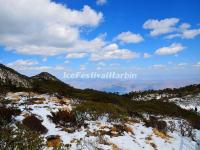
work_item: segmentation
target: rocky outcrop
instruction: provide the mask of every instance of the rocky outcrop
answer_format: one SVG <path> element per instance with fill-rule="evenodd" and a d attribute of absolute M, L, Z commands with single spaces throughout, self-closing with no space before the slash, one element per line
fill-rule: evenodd
<path fill-rule="evenodd" d="M 31 82 L 29 78 L 21 74 L 10 68 L 5 66 L 2 64 L 0 64 L 0 83 L 1 85 L 12 86 L 24 88 L 31 88 L 32 86 Z"/>

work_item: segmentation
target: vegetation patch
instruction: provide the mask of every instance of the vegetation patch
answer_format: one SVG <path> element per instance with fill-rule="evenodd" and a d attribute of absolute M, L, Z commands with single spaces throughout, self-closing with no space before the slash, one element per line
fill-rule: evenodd
<path fill-rule="evenodd" d="M 74 111 L 77 115 L 77 118 L 84 119 L 89 119 L 96 120 L 100 118 L 98 117 L 104 116 L 108 116 L 108 119 L 111 121 L 120 120 L 124 120 L 127 115 L 127 111 L 122 108 L 114 104 L 108 103 L 90 102 L 85 102 L 78 105 L 77 106 Z"/>
<path fill-rule="evenodd" d="M 30 130 L 21 124 L 16 124 L 16 127 L 10 126 L 8 126 L 8 125 L 1 128 L 0 129 L 0 149 L 3 150 L 39 150 L 44 148 L 44 144 L 43 143 L 44 141 L 42 136 L 40 136 L 38 132 L 35 132 Z"/>
<path fill-rule="evenodd" d="M 52 123 L 58 124 L 62 126 L 68 127 L 69 126 L 73 126 L 77 125 L 76 117 L 74 113 L 72 112 L 70 112 L 66 110 L 60 110 L 57 112 L 51 112 L 51 116 L 47 116 L 54 122 Z"/>
<path fill-rule="evenodd" d="M 157 115 L 167 116 L 172 117 L 177 117 L 182 118 L 188 121 L 194 128 L 199 129 L 200 129 L 200 116 L 198 116 L 195 112 L 187 110 L 181 108 L 175 104 L 174 103 L 166 102 L 156 100 L 153 100 L 149 101 L 135 101 L 129 102 L 129 101 L 123 104 L 120 104 L 124 107 L 127 108 L 128 112 L 146 113 Z"/>
<path fill-rule="evenodd" d="M 11 122 L 13 118 L 13 116 L 16 116 L 20 114 L 21 112 L 19 109 L 13 108 L 0 107 L 0 125 L 6 124 Z"/>
<path fill-rule="evenodd" d="M 145 126 L 155 128 L 162 132 L 166 133 L 167 131 L 167 123 L 166 122 L 161 120 L 160 122 L 157 118 L 158 117 L 152 116 L 150 116 L 148 120 L 144 119 L 145 125 Z"/>
<path fill-rule="evenodd" d="M 34 131 L 42 133 L 43 134 L 48 132 L 46 131 L 48 131 L 46 127 L 42 125 L 42 120 L 40 120 L 36 117 L 33 115 L 29 116 L 28 116 L 22 121 L 25 126 Z"/>
<path fill-rule="evenodd" d="M 52 147 L 56 148 L 60 147 L 60 146 L 62 142 L 60 138 L 61 137 L 57 135 L 57 136 L 52 135 L 50 136 L 49 136 L 45 139 L 47 139 L 47 147 Z"/>

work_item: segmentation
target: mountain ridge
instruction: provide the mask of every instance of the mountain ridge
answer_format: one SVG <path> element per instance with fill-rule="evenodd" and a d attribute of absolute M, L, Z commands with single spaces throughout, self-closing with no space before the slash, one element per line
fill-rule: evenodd
<path fill-rule="evenodd" d="M 100 97 L 111 100 L 110 99 L 102 95 L 109 95 L 114 98 L 118 99 L 117 97 L 123 98 L 125 99 L 129 99 L 136 96 L 143 95 L 151 93 L 178 93 L 180 96 L 183 91 L 187 93 L 191 93 L 187 91 L 191 89 L 193 89 L 191 91 L 197 93 L 195 92 L 200 92 L 200 84 L 189 85 L 184 87 L 176 88 L 172 89 L 168 88 L 161 90 L 150 90 L 139 92 L 130 92 L 121 96 L 116 93 L 109 93 L 95 90 L 91 89 L 85 89 L 83 90 L 75 88 L 66 83 L 63 82 L 53 75 L 47 72 L 42 72 L 38 74 L 31 77 L 26 76 L 22 74 L 21 74 L 13 69 L 6 66 L 2 64 L 0 64 L 0 86 L 4 87 L 8 90 L 12 91 L 12 90 L 16 91 L 25 90 L 32 90 L 37 92 L 46 93 L 61 93 L 61 95 L 75 96 L 79 98 L 83 96 L 90 99 L 91 97 L 87 95 L 92 95 L 93 99 L 98 99 L 97 95 Z"/>

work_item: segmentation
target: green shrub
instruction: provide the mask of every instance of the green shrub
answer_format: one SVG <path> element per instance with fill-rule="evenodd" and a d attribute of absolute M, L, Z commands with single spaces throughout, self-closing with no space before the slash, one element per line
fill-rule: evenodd
<path fill-rule="evenodd" d="M 88 119 L 88 113 L 91 119 L 97 119 L 102 116 L 108 115 L 108 119 L 111 120 L 123 120 L 127 115 L 127 111 L 122 108 L 114 104 L 108 103 L 89 102 L 88 102 L 85 102 L 78 105 L 77 106 L 74 111 L 76 114 L 84 119 Z"/>
<path fill-rule="evenodd" d="M 20 124 L 16 124 L 18 125 L 16 127 L 10 126 L 5 126 L 1 128 L 0 129 L 0 149 L 3 150 L 41 150 L 44 148 L 44 144 L 43 137 L 40 136 L 39 133 L 31 131 L 27 128 Z"/>
<path fill-rule="evenodd" d="M 172 103 L 155 100 L 150 100 L 152 101 L 137 101 L 126 103 L 126 106 L 125 106 L 129 112 L 133 111 L 134 112 L 147 113 L 156 115 L 160 115 L 172 117 L 177 117 L 182 118 L 188 121 L 194 128 L 199 129 L 200 129 L 200 116 L 198 116 L 195 112 L 183 109 L 176 105 L 177 104 Z"/>

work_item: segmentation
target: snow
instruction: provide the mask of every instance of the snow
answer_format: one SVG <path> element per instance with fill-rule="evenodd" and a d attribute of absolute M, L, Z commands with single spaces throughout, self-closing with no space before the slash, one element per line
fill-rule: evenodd
<path fill-rule="evenodd" d="M 85 121 L 88 125 L 87 129 L 83 127 L 73 133 L 68 133 L 65 131 L 63 131 L 61 127 L 58 127 L 46 116 L 51 115 L 52 110 L 54 112 L 64 108 L 70 110 L 72 109 L 71 105 L 69 104 L 62 105 L 58 103 L 50 101 L 50 97 L 47 93 L 42 95 L 36 95 L 35 98 L 39 98 L 44 97 L 45 99 L 42 104 L 38 104 L 22 105 L 28 98 L 21 96 L 18 102 L 18 106 L 23 112 L 21 115 L 16 117 L 16 121 L 22 121 L 24 118 L 24 114 L 28 113 L 34 114 L 38 117 L 43 120 L 42 124 L 49 130 L 44 136 L 45 137 L 52 135 L 59 135 L 64 144 L 71 144 L 70 150 L 75 150 L 79 149 L 86 150 L 93 150 L 97 147 L 106 150 L 113 150 L 112 146 L 114 145 L 120 149 L 125 150 L 154 150 L 153 146 L 154 144 L 157 150 L 200 150 L 200 146 L 197 145 L 197 143 L 200 143 L 200 131 L 196 130 L 197 135 L 197 142 L 195 142 L 190 139 L 186 137 L 182 137 L 178 131 L 172 133 L 168 133 L 169 138 L 163 138 L 156 135 L 151 127 L 147 128 L 142 122 L 139 123 L 129 122 L 125 124 L 132 129 L 133 133 L 124 132 L 124 134 L 119 136 L 102 135 L 102 139 L 103 138 L 107 144 L 103 143 L 99 143 L 99 137 L 91 136 L 93 135 L 88 135 L 88 131 L 93 132 L 97 132 L 95 131 L 102 130 L 109 131 L 111 127 L 113 127 L 114 122 L 108 122 L 106 115 L 98 120 L 94 121 Z M 74 142 L 72 143 L 73 140 L 80 141 L 80 143 Z M 170 121 L 170 117 L 165 120 Z M 104 126 L 106 128 L 100 128 Z"/>

